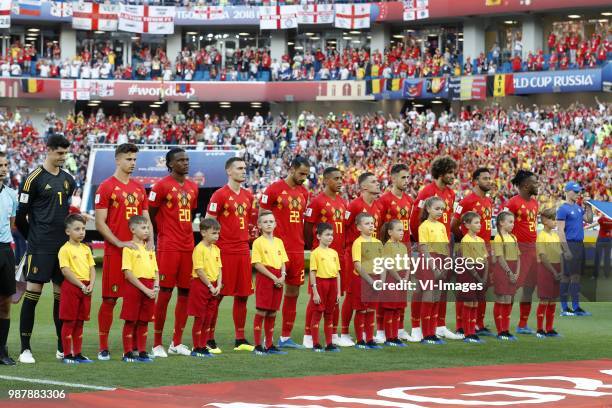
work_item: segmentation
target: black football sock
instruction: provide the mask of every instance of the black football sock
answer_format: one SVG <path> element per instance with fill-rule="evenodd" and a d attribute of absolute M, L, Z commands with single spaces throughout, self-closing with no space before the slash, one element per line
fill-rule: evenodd
<path fill-rule="evenodd" d="M 63 345 L 61 337 L 62 325 L 62 321 L 59 316 L 60 304 L 60 293 L 54 293 L 53 316 L 54 321 L 56 329 L 57 341 L 57 350 L 63 353 Z"/>
<path fill-rule="evenodd" d="M 10 324 L 10 319 L 0 319 L 0 353 L 4 352 L 4 351 L 6 347 L 9 330 Z"/>
<path fill-rule="evenodd" d="M 20 315 L 20 332 L 22 352 L 27 349 L 31 349 L 30 342 L 34 323 L 35 313 L 35 309 L 40 297 L 41 292 L 27 291 L 26 289 Z"/>

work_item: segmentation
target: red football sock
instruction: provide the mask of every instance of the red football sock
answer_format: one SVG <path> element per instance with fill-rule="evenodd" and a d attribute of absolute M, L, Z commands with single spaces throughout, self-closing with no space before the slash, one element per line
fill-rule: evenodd
<path fill-rule="evenodd" d="M 446 314 L 447 304 L 446 300 L 442 300 L 437 302 L 436 301 L 437 315 L 436 322 L 437 322 L 435 327 L 440 327 L 446 326 Z M 435 328 L 434 329 L 435 332 Z"/>
<path fill-rule="evenodd" d="M 460 301 L 456 301 L 455 305 L 456 313 L 456 330 L 463 329 L 465 333 L 465 329 L 464 325 L 467 324 L 463 319 L 465 316 L 462 311 L 464 304 L 464 302 Z"/>
<path fill-rule="evenodd" d="M 208 340 L 212 338 L 210 337 L 211 327 L 211 320 L 215 311 L 209 309 L 206 313 L 202 320 L 202 324 L 200 338 L 200 347 L 206 347 Z"/>
<path fill-rule="evenodd" d="M 340 317 L 340 307 L 337 303 L 334 307 L 333 314 L 332 313 L 333 322 L 332 327 L 333 333 L 337 333 L 338 332 L 338 328 Z"/>
<path fill-rule="evenodd" d="M 166 319 L 167 311 L 168 304 L 170 300 L 172 295 L 171 291 L 164 290 L 160 290 L 158 294 L 157 300 L 155 305 L 154 320 L 154 346 L 163 345 L 162 341 L 163 331 Z"/>
<path fill-rule="evenodd" d="M 109 349 L 108 342 L 109 332 L 112 325 L 113 319 L 113 311 L 116 304 L 116 299 L 112 298 L 103 298 L 98 314 L 99 339 L 100 351 L 107 350 Z"/>
<path fill-rule="evenodd" d="M 282 337 L 290 337 L 296 318 L 297 296 L 289 296 L 285 295 L 284 298 L 282 308 Z"/>
<path fill-rule="evenodd" d="M 265 326 L 266 348 L 270 348 L 273 344 L 273 340 L 276 314 L 272 315 L 267 315 L 265 319 L 264 326 Z"/>
<path fill-rule="evenodd" d="M 132 351 L 134 343 L 133 338 L 134 328 L 136 327 L 136 323 L 132 321 L 125 321 L 122 334 L 123 345 L 124 353 L 128 353 Z"/>
<path fill-rule="evenodd" d="M 395 339 L 397 332 L 394 332 L 395 321 L 396 321 L 395 315 L 395 311 L 392 309 L 384 309 L 384 316 L 383 316 L 385 335 L 386 339 L 388 340 Z"/>
<path fill-rule="evenodd" d="M 487 303 L 486 301 L 480 301 L 478 302 L 477 313 L 477 326 L 481 329 L 485 327 L 484 318 L 485 318 Z"/>
<path fill-rule="evenodd" d="M 375 328 L 375 310 L 371 310 L 366 312 L 365 317 L 365 322 L 364 322 L 366 338 L 366 342 L 370 342 L 373 341 Z"/>
<path fill-rule="evenodd" d="M 325 340 L 327 345 L 332 344 L 333 330 L 333 314 L 331 313 L 325 313 L 324 316 L 324 328 Z"/>
<path fill-rule="evenodd" d="M 531 309 L 531 302 L 521 302 L 520 305 L 520 317 L 518 326 L 521 327 L 526 327 L 530 313 Z"/>
<path fill-rule="evenodd" d="M 504 331 L 508 332 L 509 330 L 510 324 L 510 320 L 512 309 L 512 303 L 509 303 L 504 305 L 504 314 L 503 319 L 504 317 L 503 323 L 504 327 Z"/>
<path fill-rule="evenodd" d="M 548 305 L 544 303 L 539 303 L 537 309 L 536 313 L 537 321 L 537 330 L 539 331 L 543 331 L 544 329 L 544 321 Z"/>
<path fill-rule="evenodd" d="M 321 319 L 323 315 L 323 312 L 316 310 L 314 310 L 312 314 L 312 320 L 310 325 L 312 338 L 313 342 L 313 345 L 320 344 L 319 327 Z"/>
<path fill-rule="evenodd" d="M 234 297 L 233 310 L 233 315 L 235 330 L 235 339 L 240 340 L 245 339 L 244 329 L 246 321 L 247 309 L 247 305 L 248 297 L 239 297 Z"/>
<path fill-rule="evenodd" d="M 385 330 L 386 321 L 385 316 L 386 310 L 379 306 L 376 309 L 376 327 L 377 331 L 381 331 Z"/>
<path fill-rule="evenodd" d="M 471 318 L 472 308 L 471 306 L 467 306 L 461 302 L 461 326 L 457 325 L 457 327 L 461 327 L 463 330 L 466 337 L 474 334 L 476 333 L 471 331 Z M 456 307 L 459 308 L 459 306 Z"/>
<path fill-rule="evenodd" d="M 422 302 L 420 301 L 414 300 L 412 301 L 411 302 L 411 322 L 412 328 L 417 328 L 421 327 L 421 306 Z"/>
<path fill-rule="evenodd" d="M 403 322 L 402 315 L 403 317 L 403 310 L 405 309 L 396 309 L 395 311 L 394 309 L 393 320 L 393 325 L 392 330 L 394 338 L 398 338 L 398 335 L 400 327 L 403 327 L 403 323 L 401 326 L 399 322 Z"/>
<path fill-rule="evenodd" d="M 139 353 L 146 352 L 147 339 L 148 333 L 148 322 L 140 321 L 139 321 L 137 325 L 137 346 Z"/>
<path fill-rule="evenodd" d="M 478 314 L 478 310 L 477 306 L 471 308 L 470 321 L 471 327 L 470 329 L 472 334 L 476 334 L 476 325 Z"/>
<path fill-rule="evenodd" d="M 422 329 L 422 333 L 423 337 L 427 337 L 432 335 L 430 332 L 432 316 L 432 312 L 434 303 L 432 302 L 419 302 L 419 307 L 421 315 L 419 319 Z"/>
<path fill-rule="evenodd" d="M 262 345 L 261 340 L 262 328 L 265 317 L 265 316 L 261 315 L 258 313 L 256 313 L 254 319 L 254 324 L 253 328 L 254 332 L 254 342 L 255 346 L 260 345 Z"/>
<path fill-rule="evenodd" d="M 82 339 L 83 333 L 84 321 L 80 320 L 77 320 L 75 326 L 73 333 L 72 340 L 73 338 L 73 353 L 74 355 L 78 355 L 82 353 L 82 345 L 83 337 Z M 65 347 L 64 350 L 66 350 Z"/>
<path fill-rule="evenodd" d="M 212 314 L 210 318 L 210 322 L 209 326 L 210 330 L 208 332 L 208 340 L 211 340 L 215 338 L 215 332 L 218 315 L 220 300 L 219 300 L 214 309 L 214 313 Z"/>
<path fill-rule="evenodd" d="M 203 347 L 202 345 L 201 338 L 202 333 L 203 329 L 204 319 L 199 317 L 195 317 L 194 320 L 192 328 L 192 334 L 193 348 L 195 349 Z"/>
<path fill-rule="evenodd" d="M 342 305 L 341 316 L 341 320 L 342 324 L 341 329 L 341 334 L 349 335 L 349 328 L 353 313 L 351 296 L 348 292 Z"/>
<path fill-rule="evenodd" d="M 186 323 L 188 315 L 187 316 L 188 295 L 178 293 L 177 302 L 175 308 L 175 317 L 173 338 L 173 342 L 175 346 L 182 343 L 182 337 L 183 333 Z M 244 323 L 242 327 L 244 328 Z"/>
<path fill-rule="evenodd" d="M 312 308 L 311 302 L 308 302 L 305 314 L 305 323 L 304 332 L 305 336 L 311 335 L 310 325 L 312 320 L 313 310 L 313 306 Z"/>
<path fill-rule="evenodd" d="M 61 339 L 64 352 L 65 356 L 72 354 L 73 336 L 74 331 L 76 323 L 76 321 L 62 321 Z"/>
<path fill-rule="evenodd" d="M 502 333 L 503 331 L 503 319 L 502 304 L 498 302 L 495 302 L 494 305 L 493 311 L 496 328 L 498 335 Z"/>
<path fill-rule="evenodd" d="M 405 308 L 396 309 L 398 310 L 399 315 L 397 316 L 398 330 L 400 329 L 404 329 L 404 328 Z"/>
<path fill-rule="evenodd" d="M 357 311 L 355 314 L 353 321 L 354 325 L 355 334 L 356 338 L 355 342 L 359 342 L 363 341 L 364 332 L 365 328 L 364 326 L 365 322 L 365 315 L 366 314 L 361 311 Z"/>
<path fill-rule="evenodd" d="M 556 303 L 551 302 L 546 309 L 546 331 L 548 332 L 552 330 L 553 330 L 556 307 Z"/>

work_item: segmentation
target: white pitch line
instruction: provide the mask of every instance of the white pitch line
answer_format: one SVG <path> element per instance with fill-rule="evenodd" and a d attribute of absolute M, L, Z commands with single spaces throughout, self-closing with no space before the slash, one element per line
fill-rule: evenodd
<path fill-rule="evenodd" d="M 62 386 L 73 388 L 80 388 L 97 390 L 104 391 L 113 391 L 117 388 L 92 385 L 73 383 L 62 382 L 50 380 L 29 378 L 22 377 L 8 376 L 0 375 L 0 379 L 33 383 L 38 384 L 44 384 Z"/>

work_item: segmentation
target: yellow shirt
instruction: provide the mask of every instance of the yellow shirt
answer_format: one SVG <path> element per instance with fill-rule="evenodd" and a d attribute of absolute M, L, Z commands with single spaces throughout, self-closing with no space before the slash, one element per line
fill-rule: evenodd
<path fill-rule="evenodd" d="M 288 257 L 281 239 L 274 236 L 273 242 L 264 236 L 261 236 L 253 242 L 251 264 L 260 263 L 267 267 L 274 268 L 280 270 L 283 264 L 288 261 Z"/>
<path fill-rule="evenodd" d="M 60 249 L 58 254 L 59 264 L 60 268 L 69 268 L 77 278 L 82 281 L 89 281 L 90 277 L 90 270 L 95 264 L 91 250 L 87 245 L 81 243 L 77 247 L 69 242 L 66 242 Z"/>
<path fill-rule="evenodd" d="M 463 237 L 461 243 L 461 251 L 462 257 L 474 260 L 478 258 L 485 260 L 488 255 L 485 243 L 483 239 L 478 236 L 472 237 L 468 234 Z"/>
<path fill-rule="evenodd" d="M 394 242 L 388 241 L 383 248 L 382 255 L 386 260 L 387 258 L 396 259 L 397 254 L 404 259 L 408 252 L 406 245 L 402 242 Z M 390 270 L 395 270 L 397 268 L 393 268 Z M 397 271 L 399 272 L 399 268 Z"/>
<path fill-rule="evenodd" d="M 547 261 L 554 264 L 558 264 L 561 262 L 562 254 L 562 250 L 561 246 L 560 239 L 557 233 L 553 231 L 547 232 L 543 230 L 538 233 L 537 238 L 536 245 L 538 257 L 538 262 L 541 262 L 541 255 L 546 255 Z"/>
<path fill-rule="evenodd" d="M 493 251 L 496 256 L 503 256 L 506 261 L 517 261 L 520 254 L 517 241 L 514 235 L 508 234 L 504 234 L 503 241 L 500 232 L 495 237 L 493 241 Z"/>
<path fill-rule="evenodd" d="M 218 247 L 213 244 L 209 247 L 205 246 L 203 242 L 200 242 L 194 249 L 192 256 L 193 266 L 192 278 L 198 278 L 198 274 L 195 271 L 199 269 L 203 270 L 206 277 L 211 283 L 217 281 L 222 264 L 220 256 L 220 251 Z"/>
<path fill-rule="evenodd" d="M 443 223 L 436 221 L 425 220 L 421 224 L 418 229 L 419 242 L 422 244 L 427 244 L 429 252 L 441 255 L 449 256 L 449 242 L 446 229 Z"/>
<path fill-rule="evenodd" d="M 138 250 L 134 250 L 130 248 L 123 248 L 122 257 L 122 270 L 130 270 L 136 278 L 154 279 L 158 270 L 156 259 L 155 252 L 147 250 L 145 246 L 137 243 Z"/>
<path fill-rule="evenodd" d="M 323 248 L 319 246 L 311 252 L 310 259 L 310 270 L 316 271 L 316 277 L 321 278 L 335 278 L 338 276 L 340 269 L 340 263 L 338 254 L 333 248 Z"/>
<path fill-rule="evenodd" d="M 382 242 L 374 237 L 366 238 L 360 235 L 354 242 L 351 250 L 353 262 L 360 262 L 365 271 L 372 274 L 373 268 L 373 259 L 376 257 L 381 257 L 383 251 Z M 358 272 L 354 267 L 354 274 L 359 276 Z M 362 245 L 362 243 L 369 244 L 371 245 Z"/>

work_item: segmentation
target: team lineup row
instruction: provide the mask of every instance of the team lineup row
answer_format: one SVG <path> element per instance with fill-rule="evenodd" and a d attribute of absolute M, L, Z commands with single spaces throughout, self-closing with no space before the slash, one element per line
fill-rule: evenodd
<path fill-rule="evenodd" d="M 168 356 L 161 342 L 167 307 L 175 285 L 178 291 L 173 339 L 167 352 L 201 357 L 220 352 L 214 339 L 218 304 L 224 296 L 234 296 L 235 349 L 263 354 L 283 353 L 272 342 L 276 310 L 282 309 L 282 329 L 279 348 L 301 348 L 291 339 L 299 290 L 304 281 L 304 249 L 313 248 L 310 259 L 310 301 L 307 307 L 303 346 L 320 350 L 317 325 L 324 316 L 327 350 L 354 345 L 348 331 L 353 315 L 358 348 L 378 348 L 376 341 L 402 347 L 401 339 L 441 345 L 441 337 L 479 343 L 478 334 L 489 334 L 484 324 L 486 285 L 494 287 L 496 298 L 494 314 L 499 339 L 515 339 L 509 332 L 509 319 L 514 293 L 522 287 L 518 333 L 534 333 L 527 326 L 534 289 L 538 286 L 538 336 L 556 336 L 552 324 L 556 296 L 561 295 L 563 314 L 587 314 L 579 306 L 579 261 L 584 255 L 571 228 L 593 217 L 575 202 L 581 187 L 570 181 L 566 186 L 567 202 L 557 211 L 549 208 L 541 214 L 545 230 L 537 234 L 537 176 L 521 169 L 512 181 L 518 191 L 497 217 L 497 234 L 489 255 L 493 207 L 487 193 L 491 188 L 491 173 L 484 167 L 473 173 L 474 190 L 455 207 L 455 194 L 451 188 L 458 163 L 447 157 L 436 158 L 431 167 L 432 183 L 423 187 L 414 200 L 405 193 L 411 173 L 400 163 L 391 168 L 391 188 L 382 194 L 376 176 L 366 172 L 359 177 L 360 196 L 347 204 L 341 196 L 343 173 L 332 166 L 323 172 L 325 191 L 312 198 L 303 186 L 311 167 L 305 158 L 295 157 L 285 178 L 270 185 L 260 200 L 258 226 L 263 235 L 254 242 L 251 256 L 249 245 L 249 229 L 254 201 L 252 194 L 241 186 L 247 174 L 244 160 L 232 157 L 225 165 L 229 183 L 212 194 L 202 226 L 202 242 L 194 248 L 191 213 L 197 205 L 198 187 L 188 179 L 189 159 L 183 149 L 172 149 L 165 159 L 170 174 L 154 185 L 150 193 L 129 177 L 134 169 L 138 148 L 130 143 L 116 147 L 116 173 L 100 185 L 95 197 L 95 224 L 105 240 L 102 281 L 102 303 L 98 313 L 100 361 L 110 359 L 108 336 L 117 299 L 123 297 L 121 317 L 126 321 L 123 332 L 125 361 L 151 361 L 145 347 L 148 322 L 154 320 L 154 357 Z M 54 283 L 54 318 L 58 339 L 58 356 L 68 363 L 91 361 L 80 354 L 80 340 L 95 276 L 91 254 L 80 243 L 85 233 L 82 216 L 69 215 L 74 179 L 61 168 L 71 144 L 62 136 L 49 136 L 46 161 L 26 178 L 14 198 L 13 215 L 16 226 L 29 242 L 25 267 L 27 286 L 20 315 L 21 352 L 19 362 L 34 363 L 30 345 L 35 309 L 44 283 Z M 411 300 L 412 334 L 404 329 L 405 298 L 377 301 L 363 297 L 376 278 L 360 263 L 362 242 L 378 242 L 377 235 L 385 242 L 380 251 L 402 248 L 409 252 L 414 241 L 420 253 L 429 258 L 449 258 L 449 241 L 462 242 L 462 256 L 490 258 L 490 267 L 456 276 L 481 285 L 483 289 L 471 291 L 457 301 L 457 333 L 446 328 L 446 297 L 444 291 L 425 290 Z M 256 315 L 254 325 L 255 347 L 245 339 L 247 297 L 254 292 L 251 268 L 255 268 Z M 13 270 L 3 267 L 2 317 L 2 331 L 8 333 L 8 299 L 15 287 Z M 416 275 L 421 281 L 446 282 L 452 275 L 436 268 L 421 268 Z M 195 316 L 193 351 L 183 344 L 182 337 L 188 316 Z M 0 336 L 2 361 L 11 361 L 6 350 L 6 337 Z M 406 280 L 401 271 L 391 271 L 383 279 Z M 543 251 L 535 250 L 537 240 L 548 243 Z M 572 311 L 567 304 L 568 294 L 572 294 Z M 265 346 L 261 341 L 262 326 L 265 332 Z M 155 234 L 157 255 L 152 251 Z M 546 331 L 541 317 L 547 316 Z M 552 231 L 558 224 L 559 236 Z"/>

